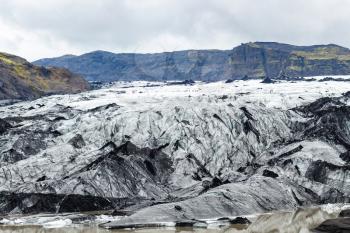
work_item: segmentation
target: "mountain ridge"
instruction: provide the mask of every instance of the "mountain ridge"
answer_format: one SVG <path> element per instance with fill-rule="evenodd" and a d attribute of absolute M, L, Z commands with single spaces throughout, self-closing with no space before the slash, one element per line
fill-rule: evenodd
<path fill-rule="evenodd" d="M 274 78 L 282 76 L 298 77 L 305 76 L 330 75 L 345 75 L 350 74 L 350 49 L 334 44 L 320 45 L 300 46 L 285 44 L 274 42 L 250 42 L 244 43 L 230 50 L 219 50 L 215 49 L 205 50 L 186 50 L 170 52 L 154 53 L 114 53 L 100 50 L 94 51 L 77 56 L 40 59 L 32 63 L 39 65 L 63 67 L 81 75 L 91 81 L 143 80 L 156 81 L 170 80 L 174 79 L 183 80 L 190 79 L 204 81 L 215 81 L 229 79 L 258 78 L 263 78 L 267 76 Z"/>
<path fill-rule="evenodd" d="M 275 42 L 271 41 L 258 41 L 254 42 L 250 42 L 242 43 L 240 45 L 236 46 L 231 49 L 192 49 L 174 50 L 172 51 L 154 52 L 112 52 L 107 50 L 99 49 L 84 53 L 79 55 L 75 54 L 65 54 L 60 56 L 54 57 L 42 58 L 32 61 L 33 64 L 42 60 L 49 59 L 64 58 L 64 57 L 68 58 L 77 57 L 89 54 L 98 53 L 108 53 L 116 55 L 125 55 L 125 54 L 129 55 L 133 54 L 142 55 L 153 55 L 167 53 L 181 52 L 198 51 L 230 51 L 235 48 L 244 45 L 250 44 L 267 45 L 271 45 L 275 44 L 277 45 L 294 47 L 303 49 L 304 48 L 320 47 L 333 46 L 345 49 L 350 51 L 350 49 L 344 46 L 332 43 L 325 44 L 303 45 L 294 45 L 286 43 Z"/>
<path fill-rule="evenodd" d="M 23 58 L 7 53 L 0 53 L 0 100 L 13 99 L 28 100 L 51 94 L 59 94 L 74 93 L 87 90 L 89 89 L 89 85 L 80 75 L 75 74 L 64 68 L 53 67 L 51 68 L 47 68 L 40 66 L 33 65 Z"/>

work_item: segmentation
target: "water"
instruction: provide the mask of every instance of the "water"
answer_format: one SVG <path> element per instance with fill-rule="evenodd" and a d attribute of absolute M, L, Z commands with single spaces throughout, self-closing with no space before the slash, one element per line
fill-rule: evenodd
<path fill-rule="evenodd" d="M 9 217 L 1 222 L 7 225 L 0 225 L 0 232 L 3 233 L 176 233 L 265 233 L 308 233 L 315 232 L 314 229 L 327 219 L 332 219 L 336 218 L 343 207 L 337 206 L 327 206 L 322 208 L 318 207 L 306 209 L 300 209 L 290 212 L 279 212 L 248 217 L 253 222 L 249 225 L 229 225 L 213 221 L 205 228 L 178 228 L 172 227 L 164 228 L 117 230 L 108 230 L 98 227 L 98 224 L 108 221 L 117 220 L 117 217 L 102 215 L 95 216 L 83 214 L 47 215 L 41 215 Z"/>
<path fill-rule="evenodd" d="M 46 229 L 41 227 L 35 226 L 1 226 L 0 231 L 2 233 L 227 233 L 242 232 L 235 228 L 215 229 L 204 229 L 182 228 L 170 228 L 148 229 L 124 230 L 108 230 L 99 228 L 96 226 L 83 226 L 67 227 L 52 229 Z"/>

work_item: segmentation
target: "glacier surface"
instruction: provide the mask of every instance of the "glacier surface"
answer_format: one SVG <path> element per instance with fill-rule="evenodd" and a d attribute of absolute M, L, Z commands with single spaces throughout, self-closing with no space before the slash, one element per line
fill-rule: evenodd
<path fill-rule="evenodd" d="M 126 214 L 130 216 L 108 224 L 107 228 L 127 226 L 144 223 L 172 222 L 193 224 L 202 219 L 220 218 L 245 215 L 320 204 L 349 202 L 350 192 L 350 93 L 350 82 L 320 81 L 313 79 L 309 81 L 288 82 L 282 81 L 272 84 L 263 84 L 258 80 L 206 83 L 198 82 L 192 85 L 167 85 L 163 83 L 131 82 L 119 82 L 107 88 L 71 95 L 60 95 L 44 97 L 30 102 L 23 102 L 0 107 L 0 213 L 21 214 L 45 212 L 59 213 L 64 212 L 115 209 L 117 214 Z"/>

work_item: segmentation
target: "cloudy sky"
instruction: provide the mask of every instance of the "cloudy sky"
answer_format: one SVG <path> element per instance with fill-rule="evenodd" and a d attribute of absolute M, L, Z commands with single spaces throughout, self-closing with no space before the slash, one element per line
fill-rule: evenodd
<path fill-rule="evenodd" d="M 192 48 L 197 49 L 229 49 L 243 42 L 256 41 L 276 41 L 301 45 L 336 43 L 350 48 L 350 13 L 350 0 L 0 0 L 0 51 L 11 53 L 24 57 L 31 61 L 39 58 L 59 56 L 65 54 L 80 54 L 95 50 L 106 50 L 114 52 L 154 52 L 180 50 Z"/>

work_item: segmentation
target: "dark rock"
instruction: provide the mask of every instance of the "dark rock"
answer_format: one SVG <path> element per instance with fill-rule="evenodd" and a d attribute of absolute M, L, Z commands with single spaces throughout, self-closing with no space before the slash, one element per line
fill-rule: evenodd
<path fill-rule="evenodd" d="M 298 175 L 302 175 L 301 174 L 299 166 L 296 165 L 294 166 L 298 174 Z"/>
<path fill-rule="evenodd" d="M 350 209 L 345 209 L 344 211 L 343 209 L 339 215 L 339 217 L 350 217 Z"/>
<path fill-rule="evenodd" d="M 309 117 L 314 116 L 310 121 L 306 123 L 305 137 L 323 139 L 344 146 L 348 150 L 350 150 L 350 132 L 348 124 L 350 121 L 350 107 L 344 104 L 339 98 L 335 98 L 325 97 L 326 98 L 321 98 L 314 102 L 301 108 L 297 108 L 296 110 L 299 111 Z"/>
<path fill-rule="evenodd" d="M 217 221 L 227 221 L 231 223 L 229 224 L 243 224 L 241 225 L 251 224 L 251 221 L 244 217 L 237 217 L 233 219 L 231 219 L 227 217 L 221 217 L 223 218 L 218 218 Z"/>
<path fill-rule="evenodd" d="M 84 140 L 82 136 L 83 135 L 78 134 L 77 135 L 70 139 L 68 142 L 70 144 L 74 147 L 78 149 L 80 149 L 84 147 L 86 145 Z"/>
<path fill-rule="evenodd" d="M 171 85 L 191 85 L 195 84 L 195 81 L 191 80 L 193 79 L 188 79 L 190 80 L 186 80 L 177 82 L 169 82 L 166 84 Z"/>
<path fill-rule="evenodd" d="M 280 155 L 279 158 L 282 158 L 287 157 L 300 151 L 304 148 L 302 147 L 304 146 L 300 145 L 295 148 L 291 150 Z"/>
<path fill-rule="evenodd" d="M 230 218 L 226 217 L 220 217 L 222 218 L 218 218 L 217 221 L 230 221 Z"/>
<path fill-rule="evenodd" d="M 74 224 L 80 224 L 88 222 L 94 222 L 96 220 L 96 216 L 92 215 L 79 215 L 78 213 L 76 217 L 73 212 L 72 216 L 69 216 L 69 218 L 72 222 Z"/>
<path fill-rule="evenodd" d="M 195 223 L 199 222 L 195 220 L 183 220 L 181 221 L 177 221 L 175 224 L 176 227 L 193 227 Z"/>
<path fill-rule="evenodd" d="M 2 204 L 0 207 L 0 214 L 8 213 L 16 209 L 16 211 L 22 214 L 32 214 L 44 212 L 53 212 L 57 213 L 68 212 L 78 212 L 99 210 L 114 209 L 114 202 L 118 201 L 114 199 L 107 199 L 100 197 L 87 196 L 77 195 L 69 195 L 47 194 L 20 193 L 0 192 L 0 200 Z"/>
<path fill-rule="evenodd" d="M 223 181 L 217 177 L 215 177 L 210 180 L 204 180 L 202 183 L 203 189 L 204 190 L 199 193 L 201 194 L 205 192 L 206 192 L 211 189 L 219 186 L 225 184 L 230 183 L 227 181 Z"/>
<path fill-rule="evenodd" d="M 12 148 L 12 149 L 9 150 L 4 152 L 1 156 L 0 159 L 1 161 L 9 163 L 14 163 L 21 160 L 25 159 L 27 157 L 24 154 L 19 152 Z"/>
<path fill-rule="evenodd" d="M 274 178 L 277 178 L 278 176 L 279 175 L 269 170 L 264 170 L 263 172 L 263 176 Z"/>
<path fill-rule="evenodd" d="M 222 120 L 222 118 L 217 114 L 213 114 L 213 117 L 218 120 L 224 124 L 226 123 Z"/>
<path fill-rule="evenodd" d="M 342 102 L 337 98 L 326 97 L 322 97 L 311 103 L 307 105 L 296 109 L 297 110 L 306 113 L 311 113 L 317 116 L 321 116 L 327 114 L 327 113 L 331 113 L 337 110 L 338 106 L 344 106 Z"/>
<path fill-rule="evenodd" d="M 350 151 L 346 151 L 346 152 L 340 154 L 339 157 L 345 162 L 350 163 Z"/>
<path fill-rule="evenodd" d="M 262 83 L 271 84 L 276 82 L 274 81 L 270 78 L 269 77 L 265 77 L 261 82 Z"/>
<path fill-rule="evenodd" d="M 150 161 L 146 160 L 144 162 L 148 171 L 154 176 L 157 175 L 156 169 Z"/>
<path fill-rule="evenodd" d="M 142 192 L 147 193 L 149 197 L 156 197 L 158 198 L 165 195 L 167 189 L 166 187 L 170 174 L 174 171 L 173 163 L 168 155 L 162 152 L 162 148 L 168 144 L 166 144 L 153 149 L 146 147 L 141 149 L 131 142 L 127 142 L 117 147 L 113 142 L 109 142 L 100 149 L 100 156 L 96 159 L 88 164 L 78 172 L 82 173 L 90 171 L 95 171 L 104 174 L 108 171 L 114 174 L 112 177 L 107 174 L 102 177 L 108 183 L 112 183 L 127 193 L 130 198 L 134 198 L 138 196 L 138 192 L 142 191 Z M 144 180 L 147 181 L 144 186 L 140 185 L 140 180 Z M 87 183 L 92 182 L 87 178 L 85 178 Z"/>
<path fill-rule="evenodd" d="M 190 161 L 192 161 L 197 165 L 198 169 L 196 173 L 196 174 L 199 178 L 200 181 L 203 177 L 212 177 L 211 173 L 210 173 L 204 165 L 196 158 L 194 154 L 190 153 L 191 154 L 188 154 L 186 158 Z"/>
<path fill-rule="evenodd" d="M 329 178 L 330 173 L 334 172 L 335 173 L 339 173 L 339 171 L 346 172 L 350 170 L 350 165 L 344 166 L 340 166 L 329 163 L 325 161 L 317 160 L 319 161 L 312 162 L 308 168 L 306 172 L 305 177 L 306 177 L 312 180 L 322 183 L 327 183 L 327 180 L 332 178 Z"/>
<path fill-rule="evenodd" d="M 62 116 L 59 116 L 55 118 L 51 121 L 55 121 L 68 120 L 66 118 Z"/>
<path fill-rule="evenodd" d="M 255 128 L 249 120 L 248 120 L 244 122 L 243 125 L 243 130 L 245 134 L 248 134 L 250 132 L 254 133 L 258 141 L 260 141 L 260 135 L 259 131 Z"/>
<path fill-rule="evenodd" d="M 244 75 L 244 77 L 240 80 L 246 81 L 250 79 L 251 79 L 248 75 Z"/>
<path fill-rule="evenodd" d="M 122 210 L 115 210 L 110 214 L 113 216 L 127 216 L 131 214 L 130 212 Z"/>
<path fill-rule="evenodd" d="M 319 80 L 319 82 L 336 81 L 341 82 L 346 82 L 350 81 L 348 79 L 340 78 L 326 77 Z"/>
<path fill-rule="evenodd" d="M 120 106 L 115 103 L 110 103 L 112 104 L 102 105 L 104 106 L 99 106 L 95 108 L 88 110 L 90 112 L 98 112 L 112 108 L 120 108 L 118 107 Z"/>
<path fill-rule="evenodd" d="M 52 131 L 50 133 L 55 137 L 62 136 L 62 133 L 57 130 Z"/>
<path fill-rule="evenodd" d="M 320 202 L 321 204 L 336 203 L 341 203 L 348 202 L 350 201 L 350 197 L 346 194 L 345 194 L 336 188 L 330 188 L 330 189 L 324 192 L 319 196 Z M 339 185 L 338 188 L 341 188 Z"/>
<path fill-rule="evenodd" d="M 241 107 L 240 109 L 244 112 L 245 116 L 250 120 L 255 121 L 254 117 L 253 116 L 248 110 L 246 107 Z"/>
<path fill-rule="evenodd" d="M 220 97 L 219 98 L 219 99 L 224 100 L 228 99 L 230 97 L 228 95 L 224 95 Z"/>
<path fill-rule="evenodd" d="M 268 161 L 268 164 L 271 166 L 275 165 L 278 162 L 282 159 L 294 154 L 302 150 L 304 146 L 300 145 L 295 148 L 291 150 L 284 153 L 283 153 L 276 158 L 273 158 Z M 285 160 L 284 162 L 284 166 L 293 161 L 289 160 Z"/>
<path fill-rule="evenodd" d="M 12 124 L 10 124 L 6 121 L 2 119 L 0 119 L 0 135 L 4 133 L 13 126 L 10 125 Z"/>
<path fill-rule="evenodd" d="M 293 164 L 293 160 L 291 159 L 288 159 L 284 160 L 282 164 L 284 167 L 290 164 Z M 271 159 L 268 164 L 271 166 L 272 166 L 276 163 L 274 161 L 272 164 Z"/>
<path fill-rule="evenodd" d="M 321 225 L 314 229 L 314 232 L 321 233 L 349 233 L 350 231 L 350 218 L 338 218 L 336 219 L 331 219 L 327 220 L 321 224 Z"/>
<path fill-rule="evenodd" d="M 37 179 L 37 182 L 45 181 L 47 178 L 46 176 L 42 176 L 41 178 Z"/>
<path fill-rule="evenodd" d="M 186 125 L 191 125 L 189 121 L 187 120 L 182 120 L 181 122 L 185 124 Z"/>
<path fill-rule="evenodd" d="M 251 221 L 244 217 L 237 217 L 234 219 L 230 220 L 230 223 L 233 224 L 251 224 Z"/>
<path fill-rule="evenodd" d="M 39 152 L 47 147 L 47 141 L 49 137 L 50 136 L 48 132 L 38 130 L 36 131 L 26 131 L 18 137 L 18 138 L 15 142 L 12 147 L 16 151 L 21 153 L 26 157 L 39 153 Z"/>

